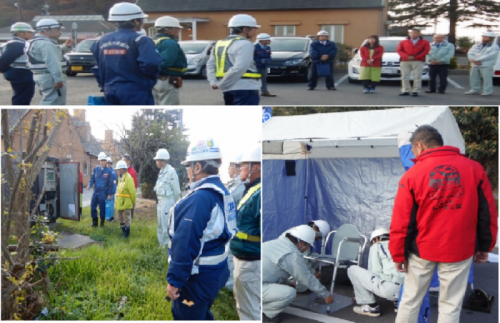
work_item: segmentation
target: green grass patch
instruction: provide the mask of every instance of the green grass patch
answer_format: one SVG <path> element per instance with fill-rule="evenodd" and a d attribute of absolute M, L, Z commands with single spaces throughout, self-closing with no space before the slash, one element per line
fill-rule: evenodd
<path fill-rule="evenodd" d="M 87 257 L 74 260 L 63 260 L 56 267 L 52 267 L 49 272 L 53 289 L 46 304 L 49 315 L 39 319 L 52 320 L 115 320 L 118 316 L 117 308 L 123 296 L 127 296 L 128 300 L 119 312 L 123 314 L 119 319 L 128 320 L 172 320 L 169 302 L 165 301 L 167 283 L 166 276 L 168 270 L 167 251 L 159 248 L 156 235 L 157 223 L 154 214 L 155 209 L 135 210 L 129 239 L 123 239 L 119 223 L 106 223 L 104 228 L 91 228 L 90 207 L 84 207 L 81 222 L 58 220 L 61 224 L 57 227 L 56 231 L 82 234 L 101 242 L 80 250 L 59 252 L 60 257 L 76 257 L 82 255 L 86 255 L 102 260 L 99 262 Z M 239 320 L 232 292 L 223 288 L 212 307 L 212 311 L 216 320 Z"/>

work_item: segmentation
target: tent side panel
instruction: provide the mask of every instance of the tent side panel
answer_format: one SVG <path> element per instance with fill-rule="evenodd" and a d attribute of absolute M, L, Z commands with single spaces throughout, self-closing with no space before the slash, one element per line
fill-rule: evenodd
<path fill-rule="evenodd" d="M 295 160 L 295 176 L 287 176 L 286 171 L 285 160 L 264 160 L 262 168 L 263 172 L 262 177 L 262 242 L 278 238 L 283 232 L 292 227 L 299 225 L 304 224 L 304 203 L 306 160 Z"/>

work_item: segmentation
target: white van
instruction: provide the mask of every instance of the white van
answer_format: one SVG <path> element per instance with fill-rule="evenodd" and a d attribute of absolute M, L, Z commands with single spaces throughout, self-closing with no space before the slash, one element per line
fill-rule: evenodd
<path fill-rule="evenodd" d="M 397 46 L 401 41 L 406 39 L 406 37 L 380 37 L 379 39 L 380 45 L 384 47 L 384 53 L 382 59 L 382 70 L 381 81 L 401 81 L 400 62 L 400 57 L 396 50 Z M 359 49 L 354 49 L 355 54 L 348 64 L 348 78 L 349 84 L 359 80 L 361 58 Z M 422 74 L 422 81 L 429 81 L 428 65 L 425 63 Z M 368 41 L 366 40 L 360 45 L 363 46 Z"/>

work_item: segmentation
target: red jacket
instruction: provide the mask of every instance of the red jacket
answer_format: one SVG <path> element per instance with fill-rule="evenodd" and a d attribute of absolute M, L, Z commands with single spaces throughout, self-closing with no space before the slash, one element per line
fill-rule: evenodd
<path fill-rule="evenodd" d="M 497 235 L 497 211 L 491 187 L 483 167 L 478 163 L 460 154 L 459 149 L 449 146 L 444 146 L 423 151 L 416 159 L 416 164 L 407 171 L 400 180 L 391 222 L 389 250 L 395 262 L 400 263 L 407 259 L 410 252 L 428 261 L 451 263 L 463 261 L 474 255 L 476 251 L 489 252 L 495 246 Z"/>
<path fill-rule="evenodd" d="M 82 194 L 83 192 L 83 174 L 80 170 L 79 175 L 79 183 L 80 181 L 79 190 L 79 194 Z"/>
<path fill-rule="evenodd" d="M 362 59 L 361 64 L 361 66 L 365 66 L 380 67 L 382 66 L 382 57 L 384 52 L 384 48 L 381 46 L 375 47 L 373 50 L 373 55 L 371 59 L 375 60 L 374 61 L 372 65 L 369 65 L 366 61 L 370 59 L 370 50 L 367 46 L 362 46 L 360 49 L 360 54 Z"/>
<path fill-rule="evenodd" d="M 137 174 L 135 170 L 132 166 L 129 166 L 128 168 L 128 172 L 132 177 L 134 181 L 135 187 L 136 189 L 138 185 L 137 178 Z"/>
<path fill-rule="evenodd" d="M 408 61 L 408 56 L 414 56 L 416 60 L 421 61 L 425 61 L 425 56 L 429 53 L 430 49 L 430 45 L 428 41 L 421 37 L 415 45 L 414 45 L 411 39 L 409 38 L 400 42 L 396 50 L 396 51 L 400 56 L 402 61 Z"/>

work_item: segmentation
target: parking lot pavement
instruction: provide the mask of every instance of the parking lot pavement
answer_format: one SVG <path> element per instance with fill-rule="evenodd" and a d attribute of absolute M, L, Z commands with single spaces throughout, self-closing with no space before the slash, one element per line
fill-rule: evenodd
<path fill-rule="evenodd" d="M 469 79 L 467 75 L 451 75 L 449 85 L 446 94 L 429 94 L 423 93 L 418 97 L 399 97 L 400 87 L 400 82 L 384 82 L 377 87 L 377 92 L 373 94 L 363 94 L 361 84 L 349 84 L 345 74 L 335 74 L 334 78 L 337 85 L 338 91 L 327 91 L 323 79 L 319 79 L 318 86 L 315 91 L 308 91 L 306 83 L 277 79 L 270 79 L 268 86 L 270 92 L 278 96 L 273 98 L 262 97 L 259 105 L 370 105 L 399 105 L 403 106 L 418 105 L 497 105 L 500 100 L 500 86 L 496 85 L 494 95 L 485 97 L 477 95 L 472 96 L 463 94 L 468 88 Z M 185 79 L 181 94 L 181 105 L 223 105 L 222 91 L 218 90 L 212 90 L 207 81 L 191 77 Z M 88 95 L 101 95 L 93 75 L 79 75 L 75 77 L 68 77 L 68 92 L 67 105 L 86 105 Z M 10 105 L 11 91 L 10 84 L 0 77 L 0 105 Z M 41 100 L 37 89 L 32 103 L 36 105 Z M 427 88 L 424 84 L 422 93 Z"/>

